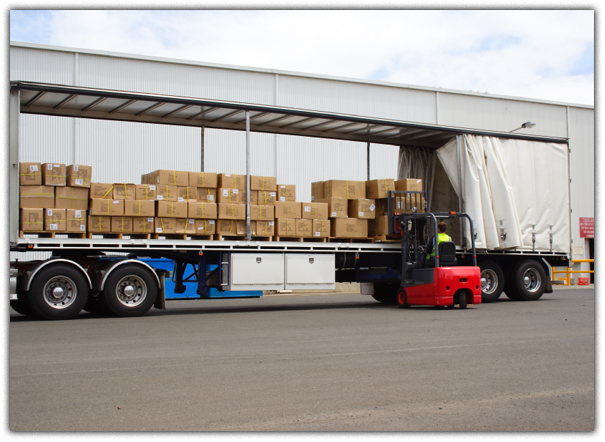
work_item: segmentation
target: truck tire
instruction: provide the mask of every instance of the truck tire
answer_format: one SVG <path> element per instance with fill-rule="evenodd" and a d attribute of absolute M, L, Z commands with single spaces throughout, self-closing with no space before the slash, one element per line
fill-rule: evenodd
<path fill-rule="evenodd" d="M 105 283 L 104 289 L 99 298 L 102 309 L 110 315 L 122 317 L 131 317 L 140 316 L 146 314 L 154 304 L 158 291 L 158 286 L 155 277 L 146 269 L 139 265 L 124 265 L 117 268 L 110 273 Z"/>
<path fill-rule="evenodd" d="M 526 260 L 519 263 L 514 267 L 511 275 L 514 286 L 514 291 L 519 300 L 524 301 L 529 301 L 538 300 L 543 294 L 545 290 L 547 281 L 546 278 L 546 273 L 543 267 L 535 260 Z"/>
<path fill-rule="evenodd" d="M 521 300 L 516 290 L 517 285 L 515 281 L 514 272 L 517 263 L 510 263 L 504 268 L 505 281 L 504 288 L 504 292 L 509 299 L 513 301 L 519 301 Z"/>
<path fill-rule="evenodd" d="M 488 303 L 497 301 L 503 292 L 505 283 L 504 273 L 499 265 L 492 261 L 485 261 L 478 264 L 480 265 L 481 275 L 482 303 Z"/>
<path fill-rule="evenodd" d="M 34 317 L 50 320 L 65 320 L 70 319 L 78 315 L 87 301 L 89 291 L 89 287 L 85 276 L 81 271 L 70 265 L 61 263 L 48 265 L 39 271 L 31 282 L 30 289 L 27 293 L 26 298 L 27 306 Z"/>
<path fill-rule="evenodd" d="M 400 308 L 404 308 L 405 309 L 410 308 L 410 306 L 407 302 L 407 295 L 404 288 L 399 288 L 397 292 L 397 302 Z"/>
<path fill-rule="evenodd" d="M 27 316 L 33 316 L 28 306 L 26 299 L 27 293 L 19 291 L 17 300 L 10 300 L 10 306 L 13 310 L 22 315 Z"/>
<path fill-rule="evenodd" d="M 393 304 L 397 303 L 397 290 L 399 286 L 398 284 L 380 283 L 374 283 L 374 293 L 372 296 L 374 299 L 382 303 L 389 304 Z"/>

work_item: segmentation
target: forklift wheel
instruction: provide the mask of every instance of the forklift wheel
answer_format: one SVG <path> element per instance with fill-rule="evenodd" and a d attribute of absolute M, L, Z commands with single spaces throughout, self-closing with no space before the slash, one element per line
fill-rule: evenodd
<path fill-rule="evenodd" d="M 409 308 L 410 306 L 407 302 L 407 296 L 405 290 L 401 287 L 397 292 L 397 302 L 401 309 L 402 308 Z"/>

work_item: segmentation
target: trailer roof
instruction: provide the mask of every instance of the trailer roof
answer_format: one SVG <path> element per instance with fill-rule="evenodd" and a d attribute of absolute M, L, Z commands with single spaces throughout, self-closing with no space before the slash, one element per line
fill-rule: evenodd
<path fill-rule="evenodd" d="M 428 124 L 283 107 L 217 100 L 71 86 L 17 81 L 12 81 L 11 91 L 20 91 L 20 113 L 173 125 L 238 130 L 246 131 L 246 111 L 250 111 L 250 131 L 324 138 L 393 145 L 412 145 L 439 148 L 457 135 L 468 134 L 559 143 L 567 143 L 567 139 Z"/>

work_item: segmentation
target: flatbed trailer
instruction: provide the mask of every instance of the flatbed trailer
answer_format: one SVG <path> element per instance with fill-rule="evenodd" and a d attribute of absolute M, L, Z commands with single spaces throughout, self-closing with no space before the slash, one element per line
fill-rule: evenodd
<path fill-rule="evenodd" d="M 50 252 L 51 258 L 37 261 L 10 261 L 11 304 L 15 310 L 43 319 L 71 319 L 83 309 L 93 312 L 100 311 L 119 316 L 135 316 L 144 314 L 152 307 L 165 308 L 164 282 L 165 272 L 156 270 L 145 262 L 145 258 L 169 258 L 175 262 L 174 277 L 177 290 L 184 290 L 183 279 L 187 266 L 192 266 L 197 277 L 198 293 L 204 299 L 210 286 L 223 290 L 331 290 L 339 282 L 360 282 L 362 294 L 371 295 L 380 302 L 396 303 L 405 253 L 399 240 L 379 242 L 368 240 L 332 240 L 328 242 L 269 241 L 252 237 L 250 231 L 249 191 L 247 205 L 247 234 L 240 239 L 203 240 L 192 238 L 173 238 L 107 237 L 75 238 L 59 235 L 50 238 L 20 235 L 18 182 L 20 113 L 215 128 L 246 131 L 247 182 L 250 186 L 249 135 L 251 131 L 366 142 L 393 145 L 419 145 L 428 149 L 436 149 L 465 135 L 510 139 L 567 146 L 567 140 L 406 122 L 306 110 L 221 101 L 16 81 L 11 83 L 10 110 L 9 240 L 11 252 Z M 537 299 L 551 289 L 549 266 L 568 265 L 569 250 L 555 250 L 551 247 L 492 249 L 477 250 L 476 261 L 481 270 L 483 301 L 495 301 L 504 290 L 510 298 L 521 300 Z M 473 259 L 461 225 L 462 244 L 457 247 L 458 265 L 470 265 Z M 171 112 L 160 110 L 166 104 Z M 287 119 L 289 124 L 278 123 Z"/>

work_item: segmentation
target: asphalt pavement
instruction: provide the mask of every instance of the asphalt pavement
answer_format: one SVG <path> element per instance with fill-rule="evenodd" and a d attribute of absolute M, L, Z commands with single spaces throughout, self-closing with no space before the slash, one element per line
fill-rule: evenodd
<path fill-rule="evenodd" d="M 376 302 L 370 297 L 349 293 L 329 294 L 275 295 L 254 299 L 171 301 L 167 310 L 153 310 L 141 318 L 98 318 L 86 313 L 71 321 L 35 321 L 11 311 L 9 327 L 9 429 L 18 432 L 144 431 L 251 432 L 592 432 L 595 428 L 595 290 L 591 287 L 559 288 L 535 302 L 511 302 L 504 295 L 498 303 L 473 305 L 464 310 L 415 307 L 406 310 Z"/>

